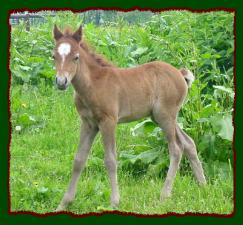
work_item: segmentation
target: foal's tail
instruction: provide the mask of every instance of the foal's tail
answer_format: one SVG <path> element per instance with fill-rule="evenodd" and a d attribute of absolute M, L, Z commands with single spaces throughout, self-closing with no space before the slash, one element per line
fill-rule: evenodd
<path fill-rule="evenodd" d="M 188 87 L 189 88 L 190 88 L 192 84 L 195 79 L 195 77 L 191 71 L 187 69 L 182 68 L 181 70 L 180 68 L 180 71 L 184 77 L 187 83 Z"/>

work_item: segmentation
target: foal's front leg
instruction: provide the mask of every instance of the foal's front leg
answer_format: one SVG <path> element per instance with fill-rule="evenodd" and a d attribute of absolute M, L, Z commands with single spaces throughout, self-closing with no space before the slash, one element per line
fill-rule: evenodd
<path fill-rule="evenodd" d="M 112 208 L 113 207 L 117 207 L 119 203 L 120 196 L 119 195 L 119 191 L 117 177 L 117 165 L 116 156 L 115 135 L 115 131 L 116 123 L 115 119 L 109 119 L 106 119 L 100 123 L 99 127 L 102 137 L 105 150 L 105 165 L 107 169 L 111 185 L 111 197 L 110 199 Z"/>
<path fill-rule="evenodd" d="M 97 133 L 98 129 L 95 127 L 93 127 L 85 122 L 84 121 L 81 128 L 80 141 L 78 151 L 74 160 L 72 176 L 68 189 L 64 195 L 62 200 L 59 205 L 56 211 L 60 211 L 65 209 L 73 200 L 75 196 L 76 190 L 77 185 L 79 177 L 85 165 L 91 146 L 94 139 Z"/>

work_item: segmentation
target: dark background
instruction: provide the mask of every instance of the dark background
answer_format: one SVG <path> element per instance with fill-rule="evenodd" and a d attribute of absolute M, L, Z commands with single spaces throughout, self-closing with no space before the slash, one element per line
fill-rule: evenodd
<path fill-rule="evenodd" d="M 123 224 L 127 223 L 134 224 L 148 223 L 159 224 L 165 223 L 176 224 L 196 224 L 201 223 L 209 225 L 212 224 L 238 224 L 241 219 L 242 200 L 240 187 L 242 183 L 242 179 L 240 172 L 242 165 L 240 161 L 242 157 L 242 151 L 240 151 L 240 138 L 242 130 L 240 126 L 241 118 L 241 86 L 243 86 L 242 69 L 240 65 L 243 51 L 241 42 L 242 38 L 242 32 L 239 28 L 243 29 L 243 11 L 239 0 L 176 0 L 170 1 L 152 0 L 141 2 L 141 0 L 125 0 L 121 1 L 115 0 L 106 0 L 101 1 L 95 0 L 82 1 L 78 0 L 60 0 L 56 1 L 45 0 L 37 1 L 33 0 L 23 1 L 3 0 L 1 5 L 0 20 L 0 60 L 1 64 L 0 83 L 1 111 L 0 109 L 0 148 L 1 152 L 0 159 L 0 224 L 53 224 L 57 223 L 62 224 L 105 224 L 111 222 L 118 224 Z M 235 10 L 236 16 L 236 27 L 235 64 L 235 79 L 236 95 L 234 123 L 235 130 L 234 149 L 236 151 L 235 176 L 235 191 L 236 195 L 235 200 L 235 210 L 232 216 L 226 217 L 222 217 L 210 215 L 188 215 L 184 216 L 166 215 L 162 218 L 145 218 L 132 215 L 118 215 L 114 214 L 86 216 L 81 218 L 77 218 L 71 214 L 67 215 L 53 215 L 55 214 L 41 216 L 32 214 L 20 214 L 15 215 L 9 213 L 8 190 L 8 150 L 10 138 L 9 107 L 8 91 L 10 74 L 8 67 L 9 26 L 8 24 L 9 14 L 15 11 L 29 10 L 58 9 L 69 9 L 75 11 L 89 9 L 115 9 L 125 11 L 135 9 L 156 11 L 170 9 L 178 9 L 201 10 L 205 11 L 211 9 L 228 9 Z"/>

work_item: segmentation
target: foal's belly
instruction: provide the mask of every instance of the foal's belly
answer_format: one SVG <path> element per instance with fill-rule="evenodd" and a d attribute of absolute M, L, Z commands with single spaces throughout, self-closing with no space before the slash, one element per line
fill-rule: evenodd
<path fill-rule="evenodd" d="M 133 121 L 138 120 L 142 118 L 147 117 L 151 115 L 151 107 L 146 107 L 145 105 L 143 106 L 142 106 L 132 110 L 126 109 L 121 109 L 118 116 L 118 123 L 124 123 Z"/>
<path fill-rule="evenodd" d="M 134 121 L 144 118 L 151 115 L 150 114 L 149 112 L 148 114 L 146 114 L 139 116 L 138 115 L 134 116 L 126 116 L 119 118 L 118 123 L 125 123 Z"/>

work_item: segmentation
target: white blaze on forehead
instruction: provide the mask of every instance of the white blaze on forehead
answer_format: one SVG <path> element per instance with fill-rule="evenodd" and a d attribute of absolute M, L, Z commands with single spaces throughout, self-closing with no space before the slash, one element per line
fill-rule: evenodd
<path fill-rule="evenodd" d="M 62 68 L 65 60 L 65 58 L 71 51 L 71 45 L 68 43 L 63 43 L 59 45 L 58 50 L 59 55 L 62 57 L 62 66 L 61 66 Z"/>
<path fill-rule="evenodd" d="M 61 56 L 65 56 L 69 54 L 71 50 L 71 45 L 68 43 L 64 43 L 60 44 L 58 48 L 58 52 Z"/>

